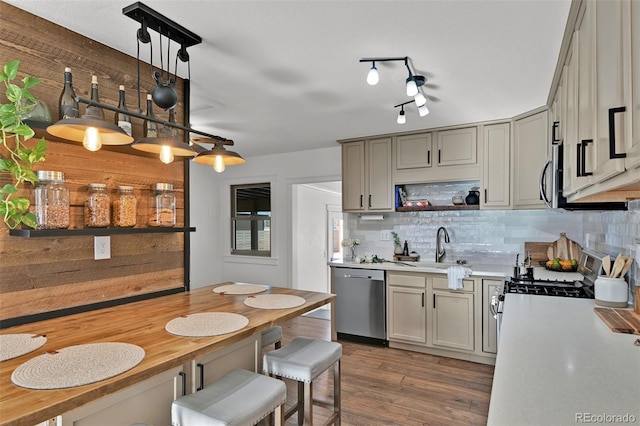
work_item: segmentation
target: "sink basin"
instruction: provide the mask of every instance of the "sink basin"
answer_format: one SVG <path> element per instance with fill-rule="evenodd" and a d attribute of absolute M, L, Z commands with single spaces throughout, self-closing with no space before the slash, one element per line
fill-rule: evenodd
<path fill-rule="evenodd" d="M 413 263 L 416 267 L 425 268 L 431 268 L 445 270 L 449 268 L 450 266 L 454 266 L 458 265 L 457 263 L 453 262 L 442 262 L 438 263 L 434 262 L 417 262 Z M 468 264 L 460 265 L 460 266 L 464 266 L 469 267 L 471 266 Z"/>

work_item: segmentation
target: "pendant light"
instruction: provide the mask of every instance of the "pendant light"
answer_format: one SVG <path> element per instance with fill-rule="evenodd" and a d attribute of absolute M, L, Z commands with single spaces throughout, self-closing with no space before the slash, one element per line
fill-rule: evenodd
<path fill-rule="evenodd" d="M 197 154 L 193 161 L 200 164 L 211 165 L 216 172 L 220 173 L 225 170 L 226 166 L 243 164 L 247 161 L 241 156 L 235 152 L 226 150 L 224 145 L 233 145 L 233 141 L 223 141 L 211 139 L 199 138 L 191 138 L 192 142 L 205 142 L 207 143 L 214 142 L 213 149 L 207 150 L 196 143 L 194 143 L 193 147 Z"/>
<path fill-rule="evenodd" d="M 132 148 L 145 152 L 158 154 L 161 161 L 166 164 L 173 162 L 176 156 L 183 157 L 194 157 L 196 153 L 189 144 L 181 141 L 175 136 L 171 128 L 167 126 L 163 126 L 157 137 L 149 137 L 140 139 L 131 145 Z"/>
<path fill-rule="evenodd" d="M 93 75 L 91 84 L 92 88 L 92 98 L 87 107 L 84 115 L 80 118 L 68 118 L 60 120 L 46 128 L 47 132 L 52 135 L 64 139 L 82 143 L 85 148 L 90 151 L 97 151 L 104 145 L 126 145 L 131 143 L 134 139 L 118 126 L 104 120 L 104 110 L 99 106 L 97 77 Z"/>
<path fill-rule="evenodd" d="M 427 101 L 426 97 L 421 93 L 423 92 L 418 91 L 416 95 L 414 96 L 414 100 L 416 104 L 417 108 L 418 107 L 425 105 Z"/>

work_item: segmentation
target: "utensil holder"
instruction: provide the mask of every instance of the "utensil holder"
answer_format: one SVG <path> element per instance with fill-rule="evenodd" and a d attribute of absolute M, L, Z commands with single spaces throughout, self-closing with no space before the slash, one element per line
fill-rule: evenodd
<path fill-rule="evenodd" d="M 610 278 L 601 276 L 596 279 L 594 284 L 595 290 L 595 304 L 601 306 L 616 308 L 626 308 L 628 305 L 628 285 L 623 277 L 617 278 Z"/>

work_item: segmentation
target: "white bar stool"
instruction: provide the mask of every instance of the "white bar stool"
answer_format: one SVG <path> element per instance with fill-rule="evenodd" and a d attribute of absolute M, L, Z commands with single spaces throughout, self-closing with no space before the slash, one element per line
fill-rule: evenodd
<path fill-rule="evenodd" d="M 265 330 L 261 333 L 262 349 L 269 346 L 274 345 L 277 350 L 281 347 L 281 343 L 283 335 L 282 328 L 281 326 L 274 326 L 270 328 Z"/>
<path fill-rule="evenodd" d="M 280 380 L 241 369 L 235 369 L 202 390 L 182 397 L 174 401 L 171 408 L 172 420 L 172 426 L 254 425 L 274 411 L 275 417 L 275 425 L 280 426 L 284 424 L 283 404 L 286 400 L 286 385 Z"/>
<path fill-rule="evenodd" d="M 314 401 L 317 405 L 332 406 L 325 402 L 314 400 L 312 384 L 313 380 L 333 365 L 334 369 L 334 378 L 333 413 L 325 424 L 340 425 L 341 413 L 340 388 L 340 363 L 342 352 L 342 345 L 338 343 L 305 337 L 295 337 L 289 344 L 282 348 L 264 353 L 263 372 L 270 375 L 296 380 L 298 384 L 298 403 L 285 412 L 285 420 L 298 411 L 298 425 L 313 425 L 313 407 Z"/>

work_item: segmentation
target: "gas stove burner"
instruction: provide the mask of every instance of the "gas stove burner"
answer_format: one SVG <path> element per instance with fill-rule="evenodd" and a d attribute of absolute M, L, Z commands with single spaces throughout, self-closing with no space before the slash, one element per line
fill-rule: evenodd
<path fill-rule="evenodd" d="M 506 281 L 504 293 L 510 293 L 553 296 L 581 298 L 594 298 L 594 294 L 590 286 L 585 286 L 579 281 L 575 282 L 538 280 L 525 281 L 521 280 L 516 281 L 512 280 L 507 282 Z"/>

